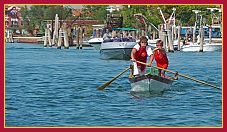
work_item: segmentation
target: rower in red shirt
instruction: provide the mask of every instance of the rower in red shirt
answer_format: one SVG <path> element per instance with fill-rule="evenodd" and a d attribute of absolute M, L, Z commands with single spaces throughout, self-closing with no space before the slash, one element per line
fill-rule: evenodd
<path fill-rule="evenodd" d="M 143 35 L 140 39 L 139 43 L 134 46 L 131 53 L 131 60 L 132 60 L 134 65 L 133 68 L 133 73 L 134 77 L 136 75 L 145 74 L 146 72 L 146 65 L 150 67 L 153 60 L 153 53 L 150 47 L 147 42 L 149 40 L 144 36 Z M 145 63 L 147 62 L 147 57 L 149 56 L 150 58 L 150 62 L 145 65 L 135 62 L 138 61 Z"/>
<path fill-rule="evenodd" d="M 156 48 L 152 51 L 154 52 L 154 56 L 157 66 L 161 68 L 167 69 L 169 61 L 168 63 L 168 59 L 164 48 L 163 47 L 163 42 L 162 40 L 158 40 L 156 43 Z M 159 76 L 165 77 L 165 72 L 164 70 L 160 70 L 159 68 Z"/>

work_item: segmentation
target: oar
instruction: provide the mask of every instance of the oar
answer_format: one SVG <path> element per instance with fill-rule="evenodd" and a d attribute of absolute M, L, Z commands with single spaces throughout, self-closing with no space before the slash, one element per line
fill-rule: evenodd
<path fill-rule="evenodd" d="M 130 69 L 130 67 L 127 68 L 116 76 L 101 86 L 97 88 L 99 89 L 97 90 L 102 90 L 106 87 L 112 82 L 124 73 Z"/>
<path fill-rule="evenodd" d="M 216 86 L 210 84 L 206 82 L 199 80 L 195 78 L 190 77 L 183 74 L 178 74 L 180 73 L 176 72 L 166 69 L 155 66 L 150 66 L 157 69 L 164 70 L 165 71 L 176 75 L 176 74 L 180 76 L 188 79 L 191 80 L 198 82 L 202 84 L 204 84 L 219 90 L 223 90 L 222 89 Z M 137 62 L 144 65 L 148 65 L 146 63 L 138 61 L 135 62 Z"/>

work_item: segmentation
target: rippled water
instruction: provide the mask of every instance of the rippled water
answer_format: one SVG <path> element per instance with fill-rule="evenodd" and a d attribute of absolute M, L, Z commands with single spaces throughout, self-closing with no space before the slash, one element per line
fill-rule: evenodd
<path fill-rule="evenodd" d="M 14 126 L 66 126 L 70 127 L 83 126 L 98 126 L 102 127 L 109 126 L 171 126 L 181 127 L 186 126 L 203 126 L 222 127 L 222 95 L 221 91 L 205 85 L 180 77 L 178 81 L 175 81 L 171 89 L 158 96 L 143 96 L 139 98 L 135 97 L 130 94 L 130 84 L 128 80 L 128 76 L 129 72 L 127 72 L 113 82 L 103 91 L 97 90 L 97 88 L 111 79 L 130 65 L 130 60 L 105 60 L 101 59 L 99 52 L 92 47 L 86 47 L 82 50 L 78 50 L 72 47 L 68 49 L 45 48 L 37 44 L 6 44 L 6 86 L 5 91 L 6 106 L 5 123 L 7 127 Z M 222 87 L 222 52 L 190 52 L 186 53 L 178 52 L 168 54 L 170 62 L 169 69 L 207 82 L 218 87 Z"/>

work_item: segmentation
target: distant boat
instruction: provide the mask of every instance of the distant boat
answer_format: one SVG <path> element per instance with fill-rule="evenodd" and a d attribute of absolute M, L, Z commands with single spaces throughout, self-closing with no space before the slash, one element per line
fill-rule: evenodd
<path fill-rule="evenodd" d="M 216 43 L 214 44 L 218 43 L 221 44 L 222 42 L 222 29 L 221 31 L 222 26 L 220 25 L 215 25 L 217 26 L 213 25 L 212 28 L 211 43 Z M 205 27 L 204 31 L 205 30 L 204 32 L 207 32 L 208 35 L 205 35 L 204 41 L 205 43 L 209 43 L 210 42 L 209 33 L 209 29 L 207 26 L 207 30 Z"/>
<path fill-rule="evenodd" d="M 156 48 L 156 42 L 161 39 L 155 39 L 151 40 L 153 39 L 148 39 L 148 44 L 152 49 Z M 137 44 L 140 40 L 138 40 L 140 39 L 136 40 Z"/>
<path fill-rule="evenodd" d="M 222 43 L 222 38 L 212 38 L 211 41 L 211 43 Z M 205 43 L 209 43 L 209 38 L 205 38 L 204 41 Z"/>
<path fill-rule="evenodd" d="M 125 60 L 130 59 L 131 55 L 131 51 L 136 44 L 137 44 L 136 39 L 132 38 L 133 37 L 125 38 L 119 38 L 116 37 L 114 38 L 105 39 L 101 45 L 100 51 L 102 59 L 123 59 Z M 136 29 L 130 28 L 116 28 L 112 30 L 126 31 L 130 32 L 131 31 L 136 31 Z"/>
<path fill-rule="evenodd" d="M 211 43 L 209 43 L 209 38 L 205 38 L 204 40 L 203 47 L 203 51 L 222 51 L 222 38 L 213 38 L 211 39 Z M 185 44 L 183 44 L 183 41 L 180 41 L 180 51 L 186 51 L 195 52 L 200 50 L 200 44 L 196 42 L 197 43 L 189 42 L 185 42 Z M 177 50 L 178 48 L 178 40 L 174 40 L 174 50 Z"/>
<path fill-rule="evenodd" d="M 87 42 L 97 50 L 100 50 L 101 44 L 103 42 L 103 38 L 93 38 L 91 39 Z"/>
<path fill-rule="evenodd" d="M 103 41 L 103 40 L 102 36 L 103 38 L 102 34 L 106 31 L 102 31 L 105 29 L 105 25 L 92 25 L 93 29 L 93 32 L 92 37 L 89 41 L 88 39 L 88 44 L 89 44 L 95 48 L 96 50 L 100 50 L 101 44 Z"/>
<path fill-rule="evenodd" d="M 193 44 L 192 42 L 187 42 L 184 46 L 181 40 L 180 45 L 180 51 L 188 52 L 186 51 L 192 52 L 196 52 L 200 50 L 200 44 L 196 43 Z M 211 43 L 211 44 L 206 41 L 204 41 L 203 47 L 203 51 L 222 51 L 222 43 Z M 177 50 L 178 48 L 177 40 L 175 41 L 174 42 L 174 50 Z"/>
<path fill-rule="evenodd" d="M 222 38 L 221 25 L 214 25 L 212 26 L 211 26 L 211 44 L 210 41 L 209 35 L 210 29 L 210 27 L 206 26 L 203 26 L 204 34 L 204 38 L 203 51 L 222 51 Z M 184 45 L 182 40 L 181 39 L 180 46 L 180 50 L 183 51 L 199 51 L 200 49 L 200 44 L 196 43 L 189 42 L 185 42 L 185 44 Z M 187 34 L 185 33 L 188 32 L 188 35 L 192 35 L 192 33 L 194 29 L 193 27 L 182 27 L 181 31 L 181 35 Z M 174 40 L 174 48 L 175 50 L 179 47 L 178 46 L 177 40 Z M 197 30 L 196 31 L 196 35 L 199 34 Z"/>
<path fill-rule="evenodd" d="M 203 51 L 222 51 L 222 43 L 210 43 L 212 44 L 208 43 L 204 43 L 206 44 L 203 44 Z M 191 41 L 189 45 L 183 45 L 181 49 L 181 51 L 188 51 L 195 52 L 200 50 L 200 44 L 196 43 L 193 44 Z"/>
<path fill-rule="evenodd" d="M 174 50 L 178 50 L 178 40 L 174 40 L 173 43 Z M 180 42 L 180 49 L 182 49 L 183 43 L 181 39 Z"/>

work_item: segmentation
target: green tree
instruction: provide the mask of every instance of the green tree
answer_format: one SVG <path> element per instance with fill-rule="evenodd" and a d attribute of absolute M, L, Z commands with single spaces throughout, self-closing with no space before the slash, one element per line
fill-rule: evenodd
<path fill-rule="evenodd" d="M 83 5 L 83 9 L 82 11 L 86 13 L 82 15 L 84 16 L 82 17 L 87 18 L 95 20 L 102 20 L 100 21 L 106 20 L 106 19 L 108 12 L 106 9 L 108 6 L 106 5 L 91 5 L 93 6 L 89 5 L 85 5 L 84 7 Z"/>
<path fill-rule="evenodd" d="M 21 12 L 23 20 L 23 28 L 28 31 L 31 35 L 33 35 L 33 31 L 35 27 L 38 27 L 43 34 L 44 30 L 45 26 L 46 28 L 46 21 L 49 20 L 54 20 L 55 18 L 55 14 L 59 14 L 59 19 L 62 20 L 70 18 L 68 19 L 70 19 L 72 15 L 71 14 L 71 9 L 67 8 L 62 7 L 64 6 L 58 5 L 46 5 L 48 6 L 42 5 L 34 5 L 29 7 L 25 6 L 21 8 Z"/>
<path fill-rule="evenodd" d="M 176 26 L 180 20 L 183 27 L 184 26 L 193 26 L 196 19 L 195 14 L 191 10 L 201 10 L 201 13 L 206 20 L 206 24 L 211 24 L 211 12 L 206 8 L 212 8 L 216 7 L 221 8 L 217 5 L 131 5 L 129 9 L 125 4 L 119 11 L 112 11 L 113 14 L 123 14 L 123 26 L 126 27 L 140 28 L 144 25 L 138 21 L 134 18 L 134 14 L 141 13 L 149 20 L 147 21 L 158 27 L 158 25 L 163 23 L 162 17 L 157 7 L 160 7 L 163 13 L 165 18 L 169 18 L 172 13 L 172 7 L 176 8 Z M 28 7 L 26 5 L 21 8 L 21 12 L 23 20 L 23 28 L 32 34 L 33 29 L 37 26 L 41 29 L 45 27 L 46 23 L 46 20 L 54 20 L 55 14 L 59 14 L 59 20 L 67 20 L 65 19 L 73 20 L 77 18 L 71 14 L 72 6 L 52 5 L 35 5 Z M 84 13 L 80 17 L 80 19 L 91 19 L 95 20 L 106 21 L 109 13 L 106 9 L 109 5 L 84 5 L 82 10 Z"/>

